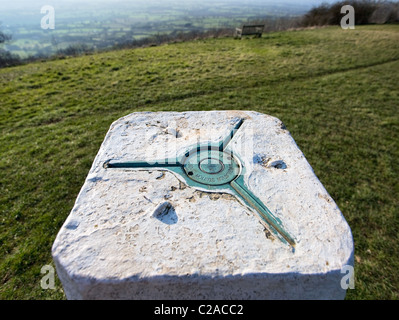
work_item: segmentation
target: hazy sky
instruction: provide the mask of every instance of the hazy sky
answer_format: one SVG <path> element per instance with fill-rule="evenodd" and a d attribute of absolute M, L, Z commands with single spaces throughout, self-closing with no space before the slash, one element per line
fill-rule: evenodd
<path fill-rule="evenodd" d="M 156 4 L 157 3 L 166 3 L 172 0 L 11 0 L 0 0 L 0 15 L 2 9 L 13 8 L 21 6 L 33 6 L 51 4 L 74 3 L 93 3 L 94 6 L 96 3 L 103 2 L 117 5 L 118 2 L 136 2 Z M 201 1 L 202 3 L 206 2 L 211 4 L 217 2 L 239 2 L 244 4 L 247 3 L 264 3 L 262 4 L 271 3 L 287 3 L 308 4 L 312 5 L 315 4 L 319 4 L 323 2 L 335 2 L 339 0 L 272 0 L 219 0 L 215 1 L 207 0 L 173 0 L 174 2 L 178 1 L 186 4 L 192 2 L 196 2 Z"/>

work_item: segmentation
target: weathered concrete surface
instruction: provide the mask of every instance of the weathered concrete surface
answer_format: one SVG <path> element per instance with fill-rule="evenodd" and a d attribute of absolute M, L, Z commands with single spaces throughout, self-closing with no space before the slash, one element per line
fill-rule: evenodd
<path fill-rule="evenodd" d="M 255 112 L 231 111 L 211 111 L 207 112 L 184 112 L 133 113 L 114 122 L 108 132 L 70 214 L 55 240 L 52 251 L 58 274 L 63 284 L 68 299 L 343 299 L 346 291 L 341 288 L 342 266 L 353 265 L 354 246 L 350 229 L 339 209 L 315 175 L 312 169 L 281 121 L 273 117 Z M 174 157 L 199 141 L 217 141 L 225 136 L 239 117 L 246 120 L 229 146 L 240 153 L 247 169 L 245 179 L 250 189 L 282 222 L 285 229 L 296 239 L 295 249 L 277 239 L 261 224 L 255 214 L 230 194 L 206 192 L 189 187 L 174 173 L 158 170 L 144 171 L 120 169 L 106 170 L 102 166 L 107 159 L 132 160 L 150 160 Z"/>

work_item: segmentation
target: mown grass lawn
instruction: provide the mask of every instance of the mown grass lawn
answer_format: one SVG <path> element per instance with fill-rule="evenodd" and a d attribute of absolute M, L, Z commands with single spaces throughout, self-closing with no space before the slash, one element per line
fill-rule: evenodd
<path fill-rule="evenodd" d="M 0 244 L 0 299 L 65 299 L 59 280 L 54 290 L 40 288 L 41 267 L 52 264 L 51 247 L 58 231 L 68 215 L 103 139 L 111 123 L 124 115 L 138 111 L 228 110 L 232 109 L 253 110 L 276 116 L 283 121 L 325 187 L 337 203 L 352 229 L 355 243 L 355 290 L 348 290 L 347 299 L 399 299 L 399 247 L 398 242 L 399 208 L 399 25 L 358 27 L 354 30 L 342 30 L 336 27 L 265 34 L 261 39 L 235 40 L 231 38 L 202 40 L 129 50 L 114 51 L 74 58 L 36 63 L 0 70 Z"/>

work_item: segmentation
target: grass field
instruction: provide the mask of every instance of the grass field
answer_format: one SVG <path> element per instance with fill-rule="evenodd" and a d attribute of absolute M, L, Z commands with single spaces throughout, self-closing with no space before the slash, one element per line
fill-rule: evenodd
<path fill-rule="evenodd" d="M 41 266 L 52 264 L 51 247 L 58 231 L 68 215 L 109 126 L 116 119 L 135 111 L 173 111 L 227 109 L 253 110 L 272 115 L 282 120 L 305 155 L 319 178 L 340 208 L 352 229 L 355 245 L 355 289 L 348 290 L 347 299 L 399 299 L 399 246 L 398 242 L 399 218 L 399 25 L 358 27 L 354 30 L 345 30 L 335 27 L 264 34 L 261 39 L 235 40 L 231 38 L 201 40 L 132 50 L 123 50 L 60 60 L 36 63 L 0 70 L 0 213 L 0 299 L 65 299 L 59 280 L 54 290 L 40 288 Z"/>

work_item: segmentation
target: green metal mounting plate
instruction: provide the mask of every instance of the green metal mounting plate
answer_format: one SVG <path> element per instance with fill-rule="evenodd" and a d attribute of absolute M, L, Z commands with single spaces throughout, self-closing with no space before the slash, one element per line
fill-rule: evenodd
<path fill-rule="evenodd" d="M 294 247 L 295 245 L 295 240 L 283 227 L 282 222 L 272 214 L 268 208 L 249 190 L 244 181 L 245 167 L 240 159 L 239 155 L 233 153 L 228 147 L 235 134 L 244 123 L 244 119 L 239 119 L 231 131 L 229 135 L 217 143 L 203 143 L 189 147 L 182 157 L 173 159 L 164 159 L 156 161 L 143 161 L 121 162 L 110 160 L 106 161 L 103 165 L 105 169 L 116 168 L 125 168 L 147 170 L 155 169 L 171 171 L 183 178 L 187 185 L 194 188 L 216 192 L 229 192 L 237 197 L 251 209 L 256 212 L 263 222 L 266 223 L 273 233 L 277 235 L 280 240 Z"/>

